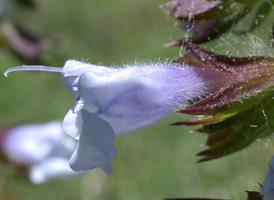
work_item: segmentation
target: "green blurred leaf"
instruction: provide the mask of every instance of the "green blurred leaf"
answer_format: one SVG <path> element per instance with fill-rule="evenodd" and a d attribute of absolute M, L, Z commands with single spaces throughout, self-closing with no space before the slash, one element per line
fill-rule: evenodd
<path fill-rule="evenodd" d="M 180 25 L 182 29 L 187 30 L 192 32 L 191 40 L 196 43 L 202 43 L 210 40 L 215 38 L 224 33 L 233 27 L 233 24 L 237 23 L 241 19 L 251 10 L 251 2 L 247 3 L 236 3 L 233 1 L 219 1 L 197 0 L 186 1 L 184 0 L 172 0 L 163 6 L 172 9 L 167 13 L 180 21 Z M 179 40 L 177 41 L 166 45 L 168 46 L 179 46 L 183 44 L 183 40 Z"/>

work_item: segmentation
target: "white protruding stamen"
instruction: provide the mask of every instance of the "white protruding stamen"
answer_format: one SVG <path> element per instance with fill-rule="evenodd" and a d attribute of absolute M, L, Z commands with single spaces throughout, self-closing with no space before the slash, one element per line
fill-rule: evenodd
<path fill-rule="evenodd" d="M 4 74 L 7 78 L 7 74 L 11 72 L 18 71 L 38 71 L 55 72 L 62 72 L 62 69 L 64 68 L 58 67 L 54 67 L 39 65 L 25 65 L 21 66 L 18 66 L 7 69 Z"/>

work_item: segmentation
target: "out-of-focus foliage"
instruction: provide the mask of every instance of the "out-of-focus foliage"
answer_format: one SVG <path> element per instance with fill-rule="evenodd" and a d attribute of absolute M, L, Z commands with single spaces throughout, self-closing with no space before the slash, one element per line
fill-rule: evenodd
<path fill-rule="evenodd" d="M 32 7 L 36 5 L 38 1 L 32 0 L 16 0 L 18 1 L 12 0 L 11 1 L 5 0 L 1 0 L 0 3 L 0 47 L 3 48 L 7 47 L 17 56 L 25 62 L 30 63 L 34 63 L 41 62 L 40 58 L 42 49 L 50 46 L 50 41 L 45 39 L 44 39 L 31 31 L 27 30 L 27 28 L 20 26 L 13 17 L 13 13 L 17 11 L 16 4 L 21 3 L 23 7 Z"/>
<path fill-rule="evenodd" d="M 209 0 L 171 0 L 171 1 L 163 5 L 164 8 L 168 8 L 167 13 L 180 21 L 180 27 L 184 30 L 192 33 L 188 37 L 195 43 L 202 43 L 210 41 L 222 35 L 230 30 L 232 30 L 236 23 L 251 12 L 254 11 L 254 13 L 251 18 L 252 24 L 243 28 L 246 30 L 235 31 L 235 33 L 241 34 L 245 34 L 246 32 L 250 32 L 261 25 L 273 9 L 274 0 L 264 0 L 260 1 L 250 0 L 233 0 L 227 1 L 217 0 L 213 1 Z M 181 46 L 185 40 L 183 39 L 168 43 L 167 46 Z"/>

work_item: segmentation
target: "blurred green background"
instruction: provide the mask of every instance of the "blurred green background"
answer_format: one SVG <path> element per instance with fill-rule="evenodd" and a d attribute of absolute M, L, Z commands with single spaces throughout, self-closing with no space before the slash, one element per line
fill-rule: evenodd
<path fill-rule="evenodd" d="M 198 159 L 193 155 L 205 148 L 200 145 L 206 141 L 204 134 L 190 133 L 191 127 L 170 127 L 170 123 L 181 120 L 188 117 L 180 114 L 170 113 L 163 119 L 155 124 L 131 133 L 118 136 L 116 143 L 118 155 L 113 161 L 114 172 L 109 178 L 99 169 L 92 170 L 75 179 L 61 180 L 53 180 L 38 186 L 32 185 L 24 175 L 3 164 L 0 165 L 0 199 L 6 200 L 54 200 L 58 199 L 85 200 L 95 199 L 102 200 L 119 200 L 123 199 L 134 200 L 147 199 L 151 200 L 180 197 L 204 197 L 232 199 L 246 199 L 245 190 L 261 190 L 258 183 L 262 183 L 267 172 L 269 159 L 273 154 L 273 137 L 259 140 L 243 151 L 220 159 L 200 164 L 194 164 Z M 42 51 L 41 60 L 48 65 L 55 66 L 63 66 L 66 60 L 71 58 L 96 64 L 117 65 L 139 61 L 154 60 L 154 61 L 177 57 L 183 53 L 183 49 L 177 48 L 163 48 L 164 44 L 180 38 L 183 34 L 175 20 L 165 14 L 158 6 L 167 1 L 161 0 L 137 0 L 41 0 L 36 7 L 25 7 L 11 0 L 7 0 L 10 5 L 8 12 L 9 20 L 43 36 L 53 40 L 52 46 Z M 74 103 L 74 99 L 59 81 L 60 74 L 54 73 L 32 72 L 14 72 L 7 77 L 0 76 L 1 93 L 0 104 L 0 125 L 12 125 L 26 123 L 44 122 L 57 119 L 62 119 L 68 110 Z M 202 46 L 220 53 L 239 56 L 259 54 L 266 55 L 274 55 L 273 49 L 268 48 L 268 36 L 264 30 L 269 28 L 266 21 L 257 31 L 244 37 L 240 37 L 229 33 L 222 38 Z M 10 67 L 26 64 L 12 54 L 8 47 L 2 47 L 0 51 L 0 74 Z"/>

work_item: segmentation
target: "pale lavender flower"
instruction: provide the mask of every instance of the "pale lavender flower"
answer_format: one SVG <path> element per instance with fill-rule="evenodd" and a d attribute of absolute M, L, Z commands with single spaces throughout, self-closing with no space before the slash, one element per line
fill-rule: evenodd
<path fill-rule="evenodd" d="M 72 170 L 69 166 L 68 162 L 68 158 L 58 157 L 51 157 L 43 161 L 35 164 L 30 167 L 29 178 L 33 184 L 41 184 L 45 182 L 54 178 L 62 178 L 62 179 L 75 177 L 81 174 L 81 172 L 76 172 Z"/>
<path fill-rule="evenodd" d="M 151 124 L 162 118 L 167 113 L 178 105 L 205 94 L 222 85 L 220 80 L 225 80 L 221 73 L 215 70 L 208 68 L 206 70 L 202 67 L 190 67 L 184 64 L 164 63 L 138 64 L 121 68 L 114 68 L 94 65 L 72 60 L 68 60 L 62 68 L 42 66 L 29 66 L 15 67 L 8 70 L 6 74 L 12 71 L 31 70 L 61 72 L 61 81 L 64 85 L 76 99 L 76 103 L 69 111 L 65 117 L 62 126 L 64 131 L 73 138 L 79 141 L 77 148 L 70 160 L 70 165 L 73 170 L 78 171 L 87 170 L 99 167 L 103 169 L 109 176 L 112 172 L 111 159 L 116 156 L 115 139 L 115 134 L 126 133 Z"/>
<path fill-rule="evenodd" d="M 264 181 L 262 188 L 261 195 L 263 196 L 263 200 L 273 200 L 274 198 L 274 157 L 272 157 L 270 162 L 269 165 L 269 170 L 267 175 Z"/>
<path fill-rule="evenodd" d="M 61 129 L 61 122 L 56 121 L 43 124 L 37 124 L 23 125 L 12 128 L 6 132 L 2 141 L 1 146 L 2 150 L 10 162 L 20 166 L 28 167 L 30 172 L 29 176 L 30 180 L 35 184 L 40 184 L 52 178 L 59 177 L 75 176 L 74 175 L 78 174 L 71 169 L 68 164 L 68 159 L 73 152 L 76 146 L 75 142 L 64 133 Z"/>

